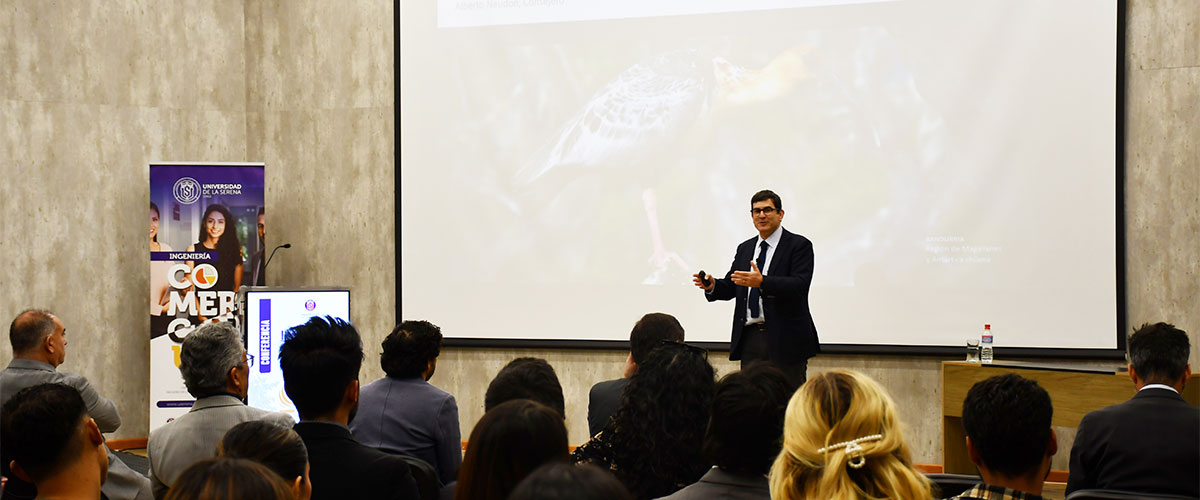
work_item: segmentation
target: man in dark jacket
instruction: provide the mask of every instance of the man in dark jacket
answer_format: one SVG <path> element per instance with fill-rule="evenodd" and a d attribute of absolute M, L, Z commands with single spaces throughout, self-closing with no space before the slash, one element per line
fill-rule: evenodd
<path fill-rule="evenodd" d="M 355 440 L 348 426 L 357 409 L 359 393 L 359 371 L 364 357 L 360 335 L 351 324 L 333 317 L 313 317 L 307 323 L 286 330 L 279 354 L 279 363 L 284 377 L 285 391 L 298 410 L 301 420 L 294 428 L 304 441 L 308 451 L 313 500 L 357 498 L 416 499 L 418 494 L 412 473 L 404 459 L 362 444 Z"/>

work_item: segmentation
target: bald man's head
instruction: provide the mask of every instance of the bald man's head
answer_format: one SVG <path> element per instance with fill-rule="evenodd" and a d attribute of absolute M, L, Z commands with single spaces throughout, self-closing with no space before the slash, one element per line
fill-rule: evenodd
<path fill-rule="evenodd" d="M 9 335 L 14 357 L 41 360 L 58 367 L 65 359 L 65 328 L 60 320 L 51 312 L 39 309 L 30 309 L 19 313 L 10 325 Z"/>

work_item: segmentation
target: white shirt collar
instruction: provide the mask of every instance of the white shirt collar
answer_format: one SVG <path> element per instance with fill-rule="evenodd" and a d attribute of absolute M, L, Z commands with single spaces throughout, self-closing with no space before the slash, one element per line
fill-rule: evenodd
<path fill-rule="evenodd" d="M 1174 388 L 1170 386 L 1163 384 L 1158 384 L 1147 384 L 1142 387 L 1139 392 L 1143 390 L 1154 388 L 1155 389 L 1164 389 L 1169 390 L 1178 394 L 1178 391 Z"/>
<path fill-rule="evenodd" d="M 779 242 L 781 238 L 783 228 L 781 224 L 772 234 L 765 239 L 765 240 L 771 248 L 777 248 Z M 758 239 L 760 246 L 763 239 L 761 236 Z"/>

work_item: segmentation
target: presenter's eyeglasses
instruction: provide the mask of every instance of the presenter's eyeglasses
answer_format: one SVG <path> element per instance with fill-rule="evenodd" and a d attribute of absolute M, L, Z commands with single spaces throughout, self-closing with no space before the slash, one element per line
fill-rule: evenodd
<path fill-rule="evenodd" d="M 707 361 L 709 351 L 706 349 L 681 342 L 666 339 L 662 339 L 659 346 L 666 347 L 683 348 L 692 353 L 700 356 Z"/>
<path fill-rule="evenodd" d="M 255 362 L 255 356 L 247 353 L 246 358 L 246 363 L 248 368 L 250 368 L 254 366 Z"/>
<path fill-rule="evenodd" d="M 771 215 L 778 211 L 775 207 L 764 207 L 762 208 L 752 208 L 750 211 L 752 215 L 761 215 L 759 214 Z"/>

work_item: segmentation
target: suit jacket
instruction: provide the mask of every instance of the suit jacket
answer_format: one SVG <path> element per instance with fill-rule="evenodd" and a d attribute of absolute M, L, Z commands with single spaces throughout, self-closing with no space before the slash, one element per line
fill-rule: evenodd
<path fill-rule="evenodd" d="M 451 394 L 432 385 L 420 377 L 403 379 L 386 376 L 363 386 L 360 392 L 359 405 L 356 417 L 349 426 L 356 440 L 363 444 L 391 453 L 415 457 L 433 466 L 442 484 L 454 481 L 462 459 L 462 448 L 457 403 Z"/>
<path fill-rule="evenodd" d="M 295 421 L 289 415 L 246 406 L 241 400 L 231 395 L 222 394 L 197 399 L 189 412 L 154 430 L 148 438 L 147 453 L 150 464 L 150 478 L 155 496 L 161 497 L 187 467 L 198 461 L 216 456 L 216 446 L 230 428 L 242 422 L 258 420 L 267 420 L 289 428 Z"/>
<path fill-rule="evenodd" d="M 310 464 L 310 478 L 312 485 L 312 500 L 373 499 L 395 499 L 418 500 L 418 491 L 410 468 L 403 459 L 357 442 L 348 427 L 335 423 L 319 421 L 303 421 L 293 427 L 305 442 L 308 451 Z"/>
<path fill-rule="evenodd" d="M 248 270 L 248 274 L 250 278 L 244 282 L 249 286 L 265 286 L 265 247 L 252 254 L 245 264 L 244 269 Z"/>
<path fill-rule="evenodd" d="M 770 500 L 768 480 L 766 476 L 731 472 L 713 466 L 699 481 L 680 490 L 673 494 L 662 498 L 668 500 Z"/>
<path fill-rule="evenodd" d="M 84 376 L 74 374 L 57 372 L 54 366 L 44 362 L 24 359 L 13 359 L 6 369 L 0 372 L 0 403 L 8 401 L 14 394 L 22 389 L 44 383 L 59 383 L 73 387 L 79 391 L 89 414 L 96 422 L 102 433 L 109 433 L 116 431 L 121 424 L 121 419 L 115 403 L 99 395 Z"/>
<path fill-rule="evenodd" d="M 122 422 L 115 403 L 98 394 L 85 377 L 75 374 L 57 372 L 54 366 L 44 362 L 24 359 L 13 359 L 6 369 L 0 372 L 0 406 L 22 389 L 45 383 L 59 383 L 73 387 L 79 391 L 85 403 L 89 416 L 93 418 L 102 432 L 115 432 Z M 150 482 L 146 477 L 130 468 L 112 452 L 108 450 L 109 467 L 108 476 L 101 489 L 105 496 L 113 500 L 150 500 L 152 496 Z M 7 495 L 19 496 L 29 494 L 31 499 L 35 491 L 33 484 L 25 483 L 9 474 L 7 454 L 0 450 L 0 470 L 9 480 Z"/>
<path fill-rule="evenodd" d="M 803 361 L 820 352 L 816 328 L 809 309 L 808 298 L 814 267 L 813 247 L 808 238 L 780 229 L 782 233 L 760 288 L 772 361 L 787 363 Z M 730 279 L 734 271 L 749 271 L 751 262 L 756 258 L 758 237 L 744 241 L 738 247 L 731 268 L 724 278 L 717 279 L 712 293 L 705 294 L 708 301 L 736 299 L 732 326 L 730 360 L 741 360 L 740 346 L 741 333 L 745 324 L 749 287 L 735 285 Z"/>
<path fill-rule="evenodd" d="M 628 377 L 619 379 L 600 382 L 591 387 L 589 392 L 588 421 L 589 435 L 594 436 L 607 426 L 611 418 L 619 408 L 622 393 L 629 381 Z"/>
<path fill-rule="evenodd" d="M 1131 400 L 1088 413 L 1081 421 L 1071 450 L 1067 494 L 1079 489 L 1099 488 L 1200 497 L 1200 409 L 1189 405 L 1174 391 L 1158 388 L 1140 390 Z"/>

